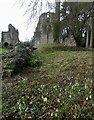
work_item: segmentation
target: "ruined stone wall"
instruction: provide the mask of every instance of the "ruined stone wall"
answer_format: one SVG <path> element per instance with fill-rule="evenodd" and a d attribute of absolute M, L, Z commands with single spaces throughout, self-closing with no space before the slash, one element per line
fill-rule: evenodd
<path fill-rule="evenodd" d="M 34 34 L 33 41 L 34 41 L 34 45 L 37 47 L 43 44 L 52 43 L 54 42 L 53 33 L 53 25 L 54 17 L 54 13 L 46 12 L 48 13 L 44 13 L 39 17 L 39 21 L 37 25 L 36 30 Z M 62 37 L 60 34 L 60 43 L 62 43 L 62 45 L 67 46 L 76 46 L 75 40 L 72 35 L 67 34 L 69 35 L 64 38 L 63 34 Z"/>
<path fill-rule="evenodd" d="M 2 32 L 2 38 L 1 39 L 2 47 L 8 47 L 8 48 L 15 45 L 15 44 L 19 42 L 19 33 L 17 29 L 15 29 L 15 27 L 10 24 L 8 26 L 8 31 L 6 32 Z"/>
<path fill-rule="evenodd" d="M 6 41 L 9 45 L 11 42 L 12 42 L 10 33 L 8 32 L 2 32 L 2 42 L 1 40 L 3 46 Z"/>
<path fill-rule="evenodd" d="M 54 17 L 53 13 L 51 13 L 47 12 L 49 13 L 44 13 L 40 16 L 38 24 L 37 23 L 36 31 L 35 31 L 33 39 L 34 39 L 34 44 L 37 48 L 39 45 L 50 43 L 53 43 L 53 32 L 52 21 L 53 15 Z"/>
<path fill-rule="evenodd" d="M 66 46 L 73 47 L 71 46 L 76 46 L 76 43 L 74 37 L 71 35 L 68 36 L 70 37 L 65 38 L 62 42 L 63 45 Z"/>

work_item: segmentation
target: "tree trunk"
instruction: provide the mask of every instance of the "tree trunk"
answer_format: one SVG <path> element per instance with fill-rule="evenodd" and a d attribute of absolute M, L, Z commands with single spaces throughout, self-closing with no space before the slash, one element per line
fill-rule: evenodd
<path fill-rule="evenodd" d="M 90 48 L 92 48 L 92 47 L 93 43 L 92 45 L 93 41 L 93 33 L 91 29 L 90 38 Z"/>
<path fill-rule="evenodd" d="M 92 6 L 93 10 L 92 15 L 92 33 L 93 31 L 92 36 L 92 46 L 94 49 L 94 2 L 93 0 Z"/>
<path fill-rule="evenodd" d="M 92 21 L 92 17 L 90 18 L 91 20 L 91 27 L 90 40 L 90 48 L 92 48 L 93 44 L 93 32 L 92 23 L 93 25 Z"/>
<path fill-rule="evenodd" d="M 55 14 L 54 27 L 53 32 L 54 42 L 59 43 L 60 29 L 60 0 L 55 0 L 56 6 L 55 10 Z"/>
<path fill-rule="evenodd" d="M 86 41 L 86 48 L 90 47 L 89 46 L 89 31 L 87 29 Z"/>
<path fill-rule="evenodd" d="M 92 10 L 91 13 L 92 11 L 92 16 L 90 17 L 91 27 L 90 42 L 90 48 L 94 47 L 93 46 L 94 33 L 94 27 L 93 29 L 94 25 L 93 26 L 94 22 L 93 24 L 94 20 L 94 2 L 93 0 L 92 6 Z"/>

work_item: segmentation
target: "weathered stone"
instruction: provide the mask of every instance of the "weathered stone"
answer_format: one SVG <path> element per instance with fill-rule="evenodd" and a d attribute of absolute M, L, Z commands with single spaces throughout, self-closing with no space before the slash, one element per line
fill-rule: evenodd
<path fill-rule="evenodd" d="M 35 47 L 38 47 L 42 45 L 42 44 L 53 43 L 54 43 L 53 30 L 53 25 L 54 17 L 54 13 L 46 12 L 48 13 L 44 13 L 40 15 L 39 20 L 37 25 L 36 30 L 33 37 L 32 44 L 34 44 Z M 62 43 L 63 46 L 76 46 L 75 40 L 72 35 L 70 35 L 66 33 L 65 32 L 62 36 L 62 29 L 61 29 L 59 38 L 59 42 Z"/>
<path fill-rule="evenodd" d="M 54 13 L 47 12 L 47 13 L 40 14 L 42 15 L 39 17 L 39 21 L 37 25 L 36 30 L 34 34 L 32 43 L 33 43 L 35 47 L 37 47 L 43 44 L 52 43 L 53 43 L 53 39 L 54 41 L 53 36 L 53 24 L 52 24 L 54 17 Z"/>
<path fill-rule="evenodd" d="M 72 47 L 73 45 L 75 48 L 76 44 L 74 37 L 71 35 L 70 36 L 65 38 L 63 42 L 62 40 L 63 45 L 66 46 Z"/>
<path fill-rule="evenodd" d="M 18 38 L 19 34 L 19 33 L 17 29 L 15 29 L 15 27 L 10 24 L 8 26 L 8 31 L 6 32 L 2 32 L 1 38 L 2 37 L 1 41 L 2 47 L 11 48 L 13 48 L 15 44 L 17 44 L 19 41 L 19 36 Z"/>
<path fill-rule="evenodd" d="M 32 56 L 33 50 L 33 48 L 30 44 L 30 46 L 26 44 L 22 43 L 16 46 L 16 51 L 15 48 L 7 53 L 5 54 L 3 54 L 2 64 L 3 72 L 3 77 L 9 77 L 14 74 L 18 73 L 22 71 L 24 67 L 26 67 L 30 65 L 30 61 Z"/>
<path fill-rule="evenodd" d="M 9 53 L 8 56 L 8 58 L 13 58 L 15 55 L 15 53 Z"/>

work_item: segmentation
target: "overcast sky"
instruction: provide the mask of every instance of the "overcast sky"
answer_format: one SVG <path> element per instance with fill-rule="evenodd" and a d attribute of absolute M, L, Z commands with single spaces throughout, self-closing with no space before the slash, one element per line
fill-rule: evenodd
<path fill-rule="evenodd" d="M 23 40 L 24 42 L 25 38 L 29 37 L 27 38 L 31 37 L 28 35 L 29 28 L 27 31 L 26 28 L 26 24 L 25 23 L 27 18 L 25 17 L 27 16 L 23 16 L 24 12 L 24 10 L 23 9 L 19 9 L 21 8 L 17 5 L 15 5 L 15 1 L 17 0 L 0 0 L 0 30 L 3 31 L 7 31 L 8 29 L 8 24 L 12 24 L 15 28 L 19 30 L 19 36 L 20 40 Z"/>
<path fill-rule="evenodd" d="M 16 3 L 17 0 L 0 0 L 0 31 L 8 31 L 8 24 L 12 24 L 17 30 L 18 28 L 19 34 L 19 38 L 21 41 L 25 41 L 27 39 L 31 39 L 29 38 L 33 37 L 33 32 L 34 34 L 35 28 L 36 26 L 38 21 L 35 21 L 35 20 L 30 23 L 32 24 L 28 26 L 27 23 L 28 16 L 24 16 L 25 8 L 26 7 L 19 8 L 21 7 L 17 4 Z M 46 10 L 44 10 L 45 13 Z M 55 0 L 50 0 L 53 1 Z M 43 8 L 45 9 L 45 7 Z"/>

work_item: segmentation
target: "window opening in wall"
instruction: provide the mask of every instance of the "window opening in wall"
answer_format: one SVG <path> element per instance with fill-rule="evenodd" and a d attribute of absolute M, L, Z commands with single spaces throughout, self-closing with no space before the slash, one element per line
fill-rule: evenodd
<path fill-rule="evenodd" d="M 8 48 L 8 42 L 5 42 L 4 45 L 4 47 Z"/>

